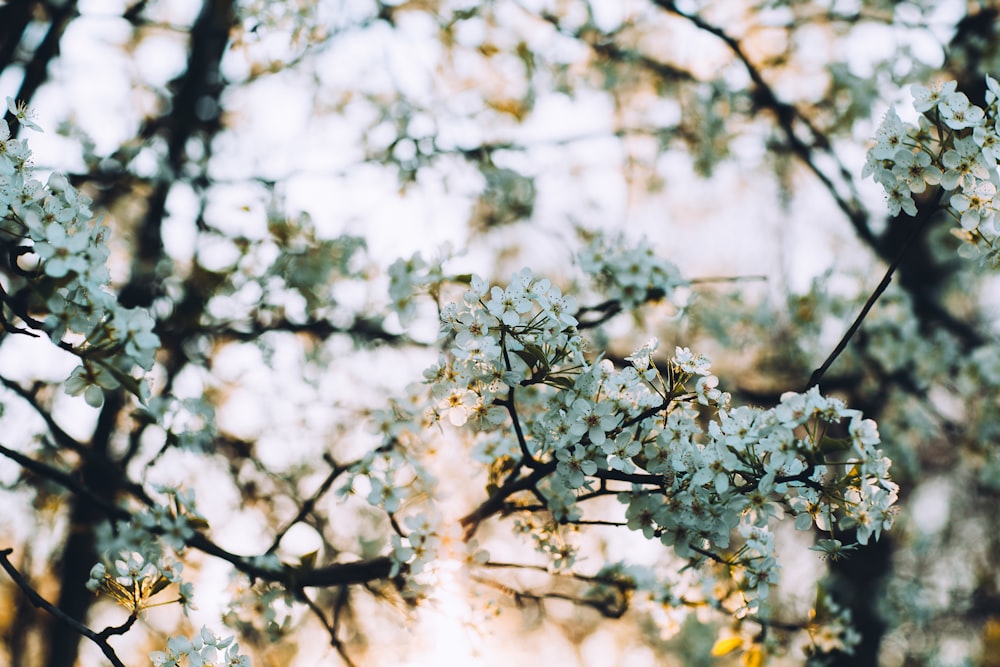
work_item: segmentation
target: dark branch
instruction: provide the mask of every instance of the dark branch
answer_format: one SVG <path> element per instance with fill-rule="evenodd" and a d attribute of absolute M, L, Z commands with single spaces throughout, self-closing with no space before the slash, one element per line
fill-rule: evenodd
<path fill-rule="evenodd" d="M 107 640 L 109 636 L 126 631 L 136 621 L 134 614 L 124 625 L 106 629 L 98 634 L 82 623 L 66 614 L 60 609 L 43 598 L 17 570 L 9 560 L 9 556 L 14 550 L 7 548 L 0 550 L 0 565 L 8 574 L 17 586 L 27 595 L 33 606 L 42 609 L 78 633 L 94 642 L 114 667 L 126 667 L 109 644 Z"/>
<path fill-rule="evenodd" d="M 26 469 L 42 477 L 53 481 L 76 494 L 101 509 L 110 517 L 122 520 L 128 520 L 132 518 L 128 512 L 112 503 L 81 483 L 74 477 L 49 465 L 35 460 L 0 444 L 0 454 L 14 461 Z"/>
<path fill-rule="evenodd" d="M 903 259 L 908 249 L 927 223 L 931 216 L 937 209 L 937 204 L 944 192 L 939 188 L 934 200 L 926 205 L 915 222 L 909 234 L 900 248 L 896 257 L 887 270 L 881 281 L 864 305 L 860 313 L 834 349 L 821 366 L 813 372 L 805 388 L 806 391 L 819 383 L 825 373 L 844 350 L 851 339 L 857 331 L 875 303 L 888 287 L 893 275 Z"/>
<path fill-rule="evenodd" d="M 540 465 L 525 477 L 509 480 L 482 503 L 470 513 L 460 519 L 460 524 L 464 530 L 464 537 L 467 541 L 472 538 L 481 522 L 493 515 L 505 509 L 507 499 L 513 494 L 531 489 L 541 480 L 555 470 L 556 466 L 554 460 Z"/>

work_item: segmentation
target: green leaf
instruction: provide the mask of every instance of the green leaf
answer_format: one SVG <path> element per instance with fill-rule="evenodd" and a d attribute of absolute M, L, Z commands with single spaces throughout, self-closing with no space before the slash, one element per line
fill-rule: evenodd
<path fill-rule="evenodd" d="M 109 364 L 97 362 L 101 367 L 105 369 L 128 391 L 137 397 L 141 404 L 145 406 L 145 401 L 140 381 L 127 373 Z"/>
<path fill-rule="evenodd" d="M 318 550 L 315 550 L 300 557 L 300 570 L 314 570 L 318 556 Z"/>
<path fill-rule="evenodd" d="M 537 380 L 549 373 L 551 369 L 549 362 L 543 349 L 535 344 L 527 343 L 522 350 L 512 350 L 532 371 L 533 379 Z"/>
<path fill-rule="evenodd" d="M 850 450 L 852 446 L 852 441 L 848 438 L 834 438 L 825 436 L 820 440 L 819 447 L 820 451 L 824 453 L 832 453 L 846 451 Z"/>
<path fill-rule="evenodd" d="M 546 383 L 559 389 L 568 390 L 572 390 L 575 384 L 572 379 L 564 376 L 550 376 L 546 378 Z"/>

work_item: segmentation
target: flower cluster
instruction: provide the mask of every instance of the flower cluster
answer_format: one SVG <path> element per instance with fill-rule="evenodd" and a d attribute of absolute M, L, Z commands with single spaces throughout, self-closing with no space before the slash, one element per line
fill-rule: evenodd
<path fill-rule="evenodd" d="M 233 642 L 233 637 L 221 638 L 204 625 L 200 632 L 192 637 L 176 636 L 167 640 L 167 651 L 153 651 L 150 655 L 150 659 L 155 667 L 199 667 L 211 665 L 222 667 L 251 667 L 250 657 L 240 654 L 238 643 Z"/>
<path fill-rule="evenodd" d="M 708 358 L 679 346 L 664 363 L 655 361 L 659 343 L 653 338 L 626 358 L 631 364 L 619 369 L 608 360 L 587 361 L 585 342 L 577 328 L 576 303 L 548 281 L 523 269 L 504 288 L 472 275 L 462 301 L 442 308 L 442 339 L 448 352 L 425 372 L 434 416 L 456 427 L 470 426 L 501 457 L 489 462 L 491 470 L 510 471 L 502 461 L 517 458 L 534 468 L 551 471 L 532 488 L 557 523 L 582 519 L 581 498 L 598 496 L 610 481 L 631 485 L 619 494 L 628 527 L 668 546 L 681 558 L 724 562 L 724 579 L 750 610 L 765 600 L 778 572 L 772 530 L 773 520 L 790 515 L 799 529 L 854 529 L 859 543 L 866 543 L 891 525 L 898 487 L 888 477 L 889 461 L 878 448 L 879 436 L 874 423 L 814 388 L 804 394 L 786 393 L 775 408 L 732 407 L 730 396 L 720 391 Z M 424 546 L 433 544 L 434 526 L 395 537 L 396 564 L 423 564 Z M 555 532 L 531 529 L 538 547 L 560 568 L 573 563 L 574 549 Z M 514 437 L 500 440 L 488 435 L 509 425 Z M 384 502 L 385 486 L 375 482 L 372 501 Z M 387 430 L 398 432 L 400 424 L 385 420 Z M 491 471 L 492 484 L 502 476 Z"/>
<path fill-rule="evenodd" d="M 186 610 L 189 609 L 192 592 L 190 583 L 183 582 L 179 577 L 183 567 L 182 563 L 168 559 L 147 560 L 141 553 L 133 552 L 114 560 L 110 572 L 105 564 L 100 562 L 92 566 L 86 587 L 95 593 L 102 592 L 108 595 L 134 615 L 148 607 L 152 598 L 172 584 L 177 583 L 180 589 L 180 601 Z"/>
<path fill-rule="evenodd" d="M 168 497 L 167 504 L 154 504 L 144 511 L 135 513 L 129 522 L 118 522 L 114 529 L 107 523 L 99 530 L 99 543 L 102 551 L 107 557 L 93 566 L 87 587 L 92 591 L 106 593 L 135 614 L 147 605 L 149 599 L 172 584 L 177 583 L 179 593 L 177 600 L 186 611 L 192 607 L 192 585 L 181 578 L 182 564 L 165 553 L 164 544 L 179 554 L 197 530 L 207 526 L 205 519 L 196 511 L 193 493 L 160 486 L 157 490 Z"/>
<path fill-rule="evenodd" d="M 79 356 L 82 363 L 67 380 L 66 389 L 71 395 L 83 394 L 89 404 L 99 406 L 103 401 L 103 391 L 124 387 L 143 399 L 147 393 L 143 381 L 132 375 L 136 367 L 149 372 L 159 345 L 152 318 L 145 311 L 123 308 L 108 288 L 110 277 L 106 265 L 110 252 L 106 242 L 107 229 L 93 220 L 89 199 L 75 190 L 64 176 L 52 174 L 45 185 L 35 179 L 27 141 L 11 138 L 8 125 L 0 119 L 0 244 L 7 246 L 12 256 L 36 258 L 36 267 L 29 269 L 18 265 L 17 278 L 11 292 L 18 289 L 18 299 L 4 297 L 3 307 L 8 308 L 30 328 L 46 332 L 51 339 Z M 8 100 L 8 106 L 24 126 L 38 130 L 28 110 Z M 66 343 L 68 333 L 83 342 Z M 11 326 L 4 317 L 4 327 Z"/>
<path fill-rule="evenodd" d="M 859 412 L 847 409 L 839 400 L 821 396 L 815 388 L 804 394 L 786 393 L 777 407 L 766 409 L 726 406 L 725 398 L 715 403 L 719 413 L 704 432 L 697 422 L 697 412 L 685 405 L 669 408 L 662 423 L 640 422 L 637 429 L 643 443 L 641 466 L 656 477 L 656 487 L 649 480 L 620 495 L 629 527 L 672 547 L 679 556 L 690 558 L 708 553 L 729 553 L 727 565 L 743 565 L 738 584 L 747 604 L 766 598 L 777 571 L 770 525 L 773 519 L 793 515 L 797 529 L 808 530 L 814 523 L 820 530 L 855 528 L 858 542 L 865 544 L 891 525 L 898 488 L 888 477 L 889 461 L 876 446 L 880 440 L 873 421 L 861 419 Z M 845 437 L 833 438 L 827 431 L 843 421 L 847 426 Z"/>
<path fill-rule="evenodd" d="M 402 325 L 407 326 L 413 322 L 417 315 L 417 305 L 416 297 L 421 294 L 429 294 L 436 296 L 445 278 L 442 265 L 455 254 L 450 244 L 445 244 L 440 248 L 438 256 L 428 260 L 419 252 L 414 253 L 409 259 L 398 258 L 387 269 L 389 281 L 390 310 L 396 313 Z"/>
<path fill-rule="evenodd" d="M 243 637 L 257 637 L 271 643 L 277 642 L 288 633 L 292 626 L 291 608 L 294 602 L 294 594 L 279 585 L 271 583 L 258 583 L 250 587 L 243 582 L 237 589 L 231 598 L 222 619 L 226 626 L 235 630 Z"/>
<path fill-rule="evenodd" d="M 180 448 L 196 451 L 206 451 L 214 441 L 216 434 L 214 406 L 203 397 L 179 399 L 173 396 L 156 396 L 148 401 L 146 408 L 150 418 L 166 430 L 167 442 Z"/>
<path fill-rule="evenodd" d="M 492 286 L 478 276 L 460 276 L 455 279 L 470 285 L 460 304 L 448 304 L 441 310 L 441 340 L 448 352 L 424 372 L 424 385 L 409 387 L 407 400 L 394 401 L 388 409 L 371 411 L 372 431 L 382 438 L 382 446 L 372 451 L 354 466 L 350 483 L 340 490 L 343 494 L 356 492 L 366 484 L 367 501 L 395 515 L 410 499 L 431 497 L 436 480 L 416 457 L 428 427 L 443 421 L 457 427 L 472 426 L 481 440 L 476 446 L 479 460 L 492 464 L 517 451 L 517 443 L 496 435 L 509 419 L 506 401 L 513 387 L 572 386 L 574 374 L 583 366 L 583 341 L 575 327 L 576 302 L 556 285 L 525 270 L 515 275 L 509 287 Z M 433 510 L 408 514 L 392 539 L 394 572 L 405 572 L 414 591 L 420 591 L 419 575 L 430 561 L 438 557 L 443 544 L 462 553 L 455 557 L 479 557 L 458 539 L 447 534 L 439 515 Z M 416 290 L 441 281 L 440 261 L 430 266 L 418 256 L 392 265 L 390 291 L 402 319 L 416 307 L 412 297 Z"/>
<path fill-rule="evenodd" d="M 938 186 L 951 193 L 947 200 L 949 210 L 961 225 L 954 233 L 964 242 L 959 251 L 964 257 L 981 259 L 995 265 L 1000 264 L 1000 224 L 997 219 L 1000 203 L 997 196 L 1000 179 L 997 169 L 1000 152 L 1000 83 L 987 75 L 986 109 L 973 105 L 965 94 L 957 91 L 957 82 L 951 81 L 935 87 L 913 85 L 914 108 L 920 115 L 916 126 L 902 121 L 893 107 L 889 110 L 877 131 L 875 143 L 868 152 L 863 176 L 871 176 L 885 189 L 889 210 L 894 215 L 904 212 L 912 217 L 918 213 L 914 196 L 924 193 L 929 186 Z"/>
<path fill-rule="evenodd" d="M 865 543 L 891 525 L 898 487 L 888 478 L 889 461 L 876 446 L 879 440 L 875 423 L 814 389 L 804 394 L 785 393 L 779 405 L 769 410 L 729 406 L 730 397 L 717 389 L 706 358 L 678 347 L 663 374 L 650 359 L 656 341 L 651 341 L 631 355 L 633 366 L 618 370 L 606 359 L 580 372 L 572 386 L 555 393 L 533 419 L 529 410 L 519 410 L 529 421 L 527 448 L 538 457 L 555 462 L 555 475 L 540 488 L 556 518 L 573 521 L 582 515 L 576 504 L 579 492 L 594 492 L 593 481 L 619 480 L 632 483 L 632 489 L 620 494 L 628 527 L 671 547 L 683 559 L 728 552 L 727 566 L 742 566 L 736 577 L 747 605 L 766 598 L 777 572 L 770 521 L 788 514 L 803 531 L 815 524 L 822 530 L 855 528 L 858 542 Z M 702 429 L 698 405 L 717 409 L 717 417 Z M 839 424 L 843 435 L 834 439 L 827 431 Z"/>
<path fill-rule="evenodd" d="M 610 238 L 597 234 L 592 237 L 587 245 L 577 256 L 582 270 L 591 277 L 599 291 L 609 299 L 619 302 L 627 310 L 648 301 L 667 300 L 682 308 L 684 303 L 675 292 L 677 288 L 688 284 L 681 276 L 676 266 L 656 256 L 651 246 L 645 241 L 632 245 L 621 235 Z"/>
<path fill-rule="evenodd" d="M 420 575 L 428 563 L 437 558 L 441 542 L 440 538 L 437 534 L 441 526 L 441 517 L 435 514 L 422 512 L 403 519 L 407 531 L 405 535 L 393 534 L 391 538 L 393 548 L 392 553 L 393 562 L 391 576 L 396 576 L 405 565 L 410 576 Z"/>
<path fill-rule="evenodd" d="M 552 570 L 557 571 L 569 569 L 576 563 L 576 559 L 579 549 L 564 534 L 559 524 L 548 521 L 539 521 L 536 517 L 530 516 L 516 519 L 514 523 L 514 534 L 526 536 L 533 542 L 535 550 L 547 556 Z"/>
<path fill-rule="evenodd" d="M 426 285 L 427 281 L 426 271 L 427 263 L 418 251 L 408 260 L 398 259 L 389 266 L 388 271 L 389 281 L 389 292 L 392 310 L 396 312 L 402 325 L 406 326 L 411 323 L 416 316 L 417 303 L 414 298 L 418 289 Z"/>
<path fill-rule="evenodd" d="M 359 492 L 363 492 L 372 506 L 381 508 L 391 514 L 398 512 L 407 498 L 412 496 L 431 495 L 437 481 L 420 459 L 420 438 L 429 422 L 425 422 L 422 417 L 425 398 L 418 390 L 418 386 L 410 386 L 411 396 L 408 402 L 395 402 L 388 409 L 372 411 L 372 431 L 383 439 L 380 446 L 369 452 L 354 464 L 347 484 L 338 491 L 343 495 Z M 357 483 L 362 477 L 367 483 L 367 491 Z"/>
<path fill-rule="evenodd" d="M 821 655 L 839 652 L 851 655 L 861 640 L 861 635 L 853 628 L 851 610 L 836 603 L 822 588 L 818 606 L 815 616 L 807 628 L 811 645 L 811 653 L 815 655 Z"/>
<path fill-rule="evenodd" d="M 508 418 L 503 404 L 512 386 L 541 384 L 566 387 L 572 384 L 572 373 L 584 363 L 582 339 L 576 330 L 576 302 L 545 278 L 536 278 L 526 269 L 514 275 L 508 287 L 492 286 L 478 276 L 472 276 L 462 304 L 449 304 L 442 309 L 442 337 L 452 342 L 449 357 L 425 371 L 425 379 L 430 383 L 438 414 L 457 427 L 471 420 L 478 427 L 499 425 Z"/>

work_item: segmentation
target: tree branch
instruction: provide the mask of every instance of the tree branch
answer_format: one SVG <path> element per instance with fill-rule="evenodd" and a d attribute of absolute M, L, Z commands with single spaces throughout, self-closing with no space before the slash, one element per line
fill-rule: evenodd
<path fill-rule="evenodd" d="M 108 637 L 115 634 L 120 634 L 129 628 L 135 621 L 136 616 L 130 616 L 130 620 L 121 626 L 106 629 L 98 634 L 82 623 L 68 615 L 42 597 L 17 570 L 9 560 L 9 556 L 14 550 L 10 548 L 0 550 L 0 565 L 7 573 L 18 587 L 24 592 L 35 607 L 42 609 L 78 633 L 94 642 L 114 667 L 126 667 L 124 663 L 119 659 L 114 650 L 107 641 Z"/>
<path fill-rule="evenodd" d="M 532 489 L 539 481 L 555 470 L 556 466 L 556 461 L 550 461 L 546 463 L 541 464 L 526 476 L 508 481 L 482 503 L 471 512 L 460 519 L 460 524 L 464 530 L 464 539 L 467 541 L 472 538 L 481 522 L 504 508 L 507 498 L 518 492 Z"/>
<path fill-rule="evenodd" d="M 888 268 L 881 281 L 864 305 L 860 313 L 828 357 L 813 373 L 804 389 L 806 391 L 819 383 L 825 373 L 844 350 L 877 300 L 888 287 L 893 275 L 903 259 L 909 247 L 926 225 L 931 216 L 937 209 L 937 204 L 942 196 L 944 191 L 939 188 L 933 200 L 924 207 L 898 252 L 897 256 Z"/>
<path fill-rule="evenodd" d="M 110 517 L 122 520 L 131 520 L 131 514 L 125 510 L 106 500 L 80 482 L 74 477 L 49 465 L 35 460 L 15 450 L 9 449 L 0 443 L 0 453 L 35 474 L 53 481 L 76 494 L 101 509 Z"/>
<path fill-rule="evenodd" d="M 848 218 L 858 235 L 873 248 L 879 248 L 879 243 L 868 223 L 868 216 L 855 190 L 851 173 L 843 164 L 825 139 L 825 135 L 816 128 L 810 119 L 799 112 L 795 106 L 779 100 L 773 89 L 764 79 L 760 71 L 749 59 L 738 41 L 721 28 L 709 23 L 696 14 L 686 12 L 677 7 L 673 0 L 652 0 L 655 4 L 665 11 L 686 19 L 698 28 L 715 36 L 727 46 L 744 66 L 759 95 L 759 104 L 773 111 L 779 126 L 793 151 L 817 177 L 829 192 L 838 206 Z M 849 193 L 846 197 L 840 193 L 832 178 L 816 165 L 813 152 L 820 149 L 836 166 L 840 177 Z M 805 142 L 795 131 L 795 122 L 800 122 L 811 134 L 811 142 Z"/>
<path fill-rule="evenodd" d="M 72 437 L 58 425 L 50 412 L 42 408 L 37 399 L 36 391 L 29 391 L 17 383 L 3 376 L 0 376 L 0 383 L 26 401 L 29 405 L 45 422 L 57 445 L 65 447 L 79 453 L 83 453 L 85 449 L 84 445 Z"/>
<path fill-rule="evenodd" d="M 326 630 L 330 637 L 330 644 L 337 652 L 345 663 L 350 667 L 356 667 L 355 664 L 347 653 L 343 644 L 338 637 L 338 629 L 340 609 L 343 605 L 339 598 L 334 611 L 334 619 L 332 623 L 328 620 L 325 614 L 316 602 L 303 593 L 301 597 Z"/>

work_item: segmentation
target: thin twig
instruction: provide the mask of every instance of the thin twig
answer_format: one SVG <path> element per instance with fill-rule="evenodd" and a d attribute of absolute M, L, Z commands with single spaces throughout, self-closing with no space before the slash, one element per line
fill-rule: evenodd
<path fill-rule="evenodd" d="M 880 283 L 869 297 L 858 316 L 831 353 L 819 368 L 812 373 L 804 390 L 807 390 L 817 385 L 825 373 L 844 350 L 851 339 L 859 329 L 861 324 L 876 302 L 888 287 L 894 274 L 912 243 L 924 228 L 932 215 L 937 209 L 937 204 L 944 192 L 939 188 L 934 200 L 923 208 L 918 219 L 913 223 L 913 227 L 901 246 L 895 258 L 888 268 Z"/>
<path fill-rule="evenodd" d="M 345 609 L 349 609 L 349 590 L 345 587 L 341 587 L 337 594 L 337 600 L 334 606 L 333 619 L 333 633 L 334 637 L 338 636 L 342 621 L 342 615 Z M 347 653 L 344 643 L 337 638 L 335 648 L 341 657 L 349 667 L 357 667 L 351 659 Z"/>
<path fill-rule="evenodd" d="M 296 516 L 283 528 L 276 533 L 271 545 L 266 553 L 272 553 L 276 551 L 282 539 L 292 527 L 305 519 L 314 510 L 316 505 L 319 501 L 327 492 L 334 482 L 342 473 L 346 472 L 347 468 L 339 466 L 331 457 L 323 456 L 332 468 L 330 472 L 313 495 L 304 502 Z"/>
<path fill-rule="evenodd" d="M 356 667 L 355 663 L 350 659 L 337 635 L 337 621 L 330 622 L 323 611 L 311 598 L 302 591 L 301 598 L 324 627 L 330 636 L 330 644 L 338 653 L 344 662 L 350 667 Z"/>
<path fill-rule="evenodd" d="M 879 244 L 868 223 L 868 217 L 855 189 L 851 173 L 831 148 L 824 135 L 808 116 L 801 113 L 794 105 L 781 101 L 772 87 L 767 83 L 761 71 L 750 59 L 739 41 L 720 27 L 712 24 L 696 14 L 682 11 L 673 0 L 653 0 L 654 4 L 667 11 L 685 19 L 701 30 L 713 35 L 723 42 L 744 66 L 756 89 L 755 99 L 764 107 L 772 111 L 792 150 L 824 185 L 839 207 L 848 218 L 860 237 L 873 248 L 878 248 Z M 816 151 L 822 152 L 835 165 L 847 194 L 840 192 L 832 177 L 820 169 L 813 156 Z M 805 127 L 811 135 L 807 141 L 796 133 L 796 121 Z"/>
<path fill-rule="evenodd" d="M 626 592 L 626 587 L 620 582 L 610 582 L 611 586 L 617 587 L 618 595 L 611 599 L 605 599 L 587 596 L 576 596 L 554 591 L 538 593 L 517 589 L 481 576 L 472 575 L 470 578 L 478 583 L 492 587 L 503 592 L 513 598 L 518 607 L 526 600 L 540 604 L 547 600 L 564 600 L 580 606 L 589 607 L 597 611 L 604 617 L 615 619 L 621 618 L 627 611 L 629 606 L 629 598 Z"/>
<path fill-rule="evenodd" d="M 549 461 L 541 465 L 526 476 L 515 479 L 511 479 L 506 482 L 475 509 L 460 519 L 459 523 L 463 528 L 465 541 L 471 540 L 480 523 L 494 514 L 504 509 L 507 498 L 521 491 L 531 490 L 542 479 L 556 470 L 556 461 Z"/>

